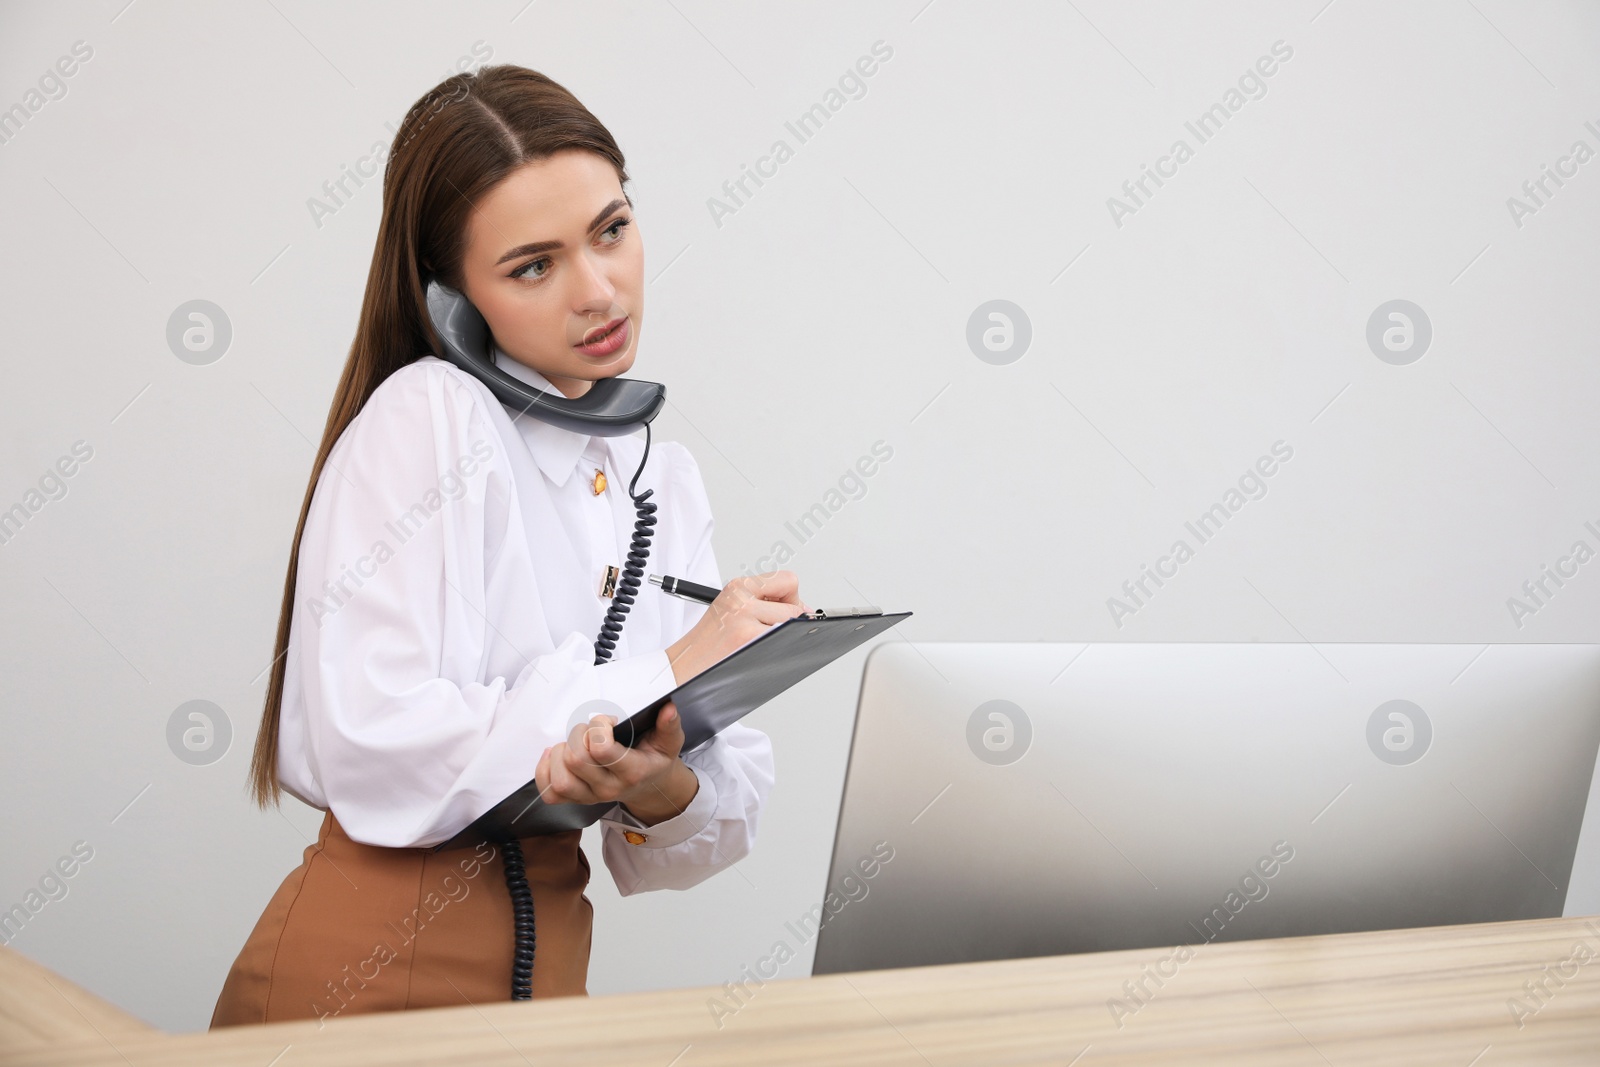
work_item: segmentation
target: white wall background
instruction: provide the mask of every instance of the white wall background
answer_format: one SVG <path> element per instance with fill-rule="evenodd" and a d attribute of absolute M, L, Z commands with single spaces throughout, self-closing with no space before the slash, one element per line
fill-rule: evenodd
<path fill-rule="evenodd" d="M 261 814 L 243 796 L 292 529 L 332 389 L 352 336 L 379 214 L 377 178 L 318 227 L 306 205 L 452 67 L 483 55 L 540 69 L 568 86 L 612 129 L 627 155 L 648 254 L 648 319 L 634 375 L 670 384 L 659 437 L 684 441 L 699 459 L 718 517 L 717 552 L 729 578 L 788 540 L 809 602 L 913 608 L 909 640 L 1599 641 L 1600 563 L 1589 563 L 1519 627 L 1506 601 L 1600 521 L 1596 426 L 1600 160 L 1588 161 L 1519 226 L 1506 201 L 1582 141 L 1600 151 L 1600 9 L 1584 4 L 1470 0 L 1193 4 L 897 2 L 356 3 L 262 0 L 231 4 L 108 1 L 0 6 L 0 109 L 20 103 L 77 40 L 94 52 L 0 149 L 6 385 L 0 405 L 0 509 L 19 502 L 79 440 L 94 454 L 0 551 L 2 908 L 19 901 L 78 840 L 95 853 L 12 944 L 165 1029 L 202 1030 L 233 955 L 322 818 L 298 803 Z M 780 774 L 754 856 L 691 892 L 621 900 L 596 862 L 593 992 L 725 982 L 822 894 L 864 650 L 753 716 L 774 738 Z M 1135 615 L 1115 625 L 1105 602 L 1281 438 L 1295 455 L 1227 528 Z M 234 332 L 224 357 L 203 367 L 178 360 L 165 339 L 169 315 L 194 298 L 219 304 Z M 1434 336 L 1421 360 L 1392 366 L 1367 347 L 1367 318 L 1392 298 L 1424 308 Z M 224 708 L 233 737 L 220 760 L 192 767 L 168 749 L 168 718 L 194 698 Z M 993 298 L 1024 308 L 1033 337 L 1022 359 L 995 366 L 968 348 L 968 316 Z M 785 130 L 879 40 L 894 54 L 807 144 Z M 1294 52 L 1208 144 L 1184 130 L 1280 40 Z M 894 454 L 808 543 L 783 525 L 812 506 L 881 438 Z M 1181 137 L 1195 155 L 1120 227 L 1106 202 Z M 796 155 L 719 226 L 706 202 L 782 137 Z"/>

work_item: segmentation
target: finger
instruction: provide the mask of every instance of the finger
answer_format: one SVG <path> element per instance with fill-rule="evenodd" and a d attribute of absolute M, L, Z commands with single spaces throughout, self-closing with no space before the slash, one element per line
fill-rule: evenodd
<path fill-rule="evenodd" d="M 561 758 L 561 753 L 564 743 L 559 743 L 546 749 L 539 766 L 543 769 L 544 783 L 541 788 L 540 797 L 546 803 L 561 803 L 566 799 L 560 795 L 557 782 L 557 766 Z"/>
<path fill-rule="evenodd" d="M 769 626 L 781 622 L 802 612 L 802 606 L 781 601 L 761 601 L 753 601 L 748 611 L 758 622 Z"/>
<path fill-rule="evenodd" d="M 598 766 L 585 754 L 570 749 L 565 766 L 575 781 L 583 787 L 590 796 L 585 802 L 594 802 L 613 799 L 622 788 L 613 769 Z"/>
<path fill-rule="evenodd" d="M 794 572 L 787 570 L 774 571 L 774 579 L 764 590 L 761 596 L 765 599 L 779 601 L 803 608 L 799 595 L 799 578 Z"/>
<path fill-rule="evenodd" d="M 552 795 L 558 798 L 558 802 L 595 803 L 587 786 L 571 772 L 568 764 L 570 749 L 565 743 L 553 749 L 550 764 Z"/>
<path fill-rule="evenodd" d="M 566 743 L 569 747 L 581 750 L 586 750 L 586 736 L 591 724 L 585 722 L 581 722 L 574 725 L 569 731 Z"/>
<path fill-rule="evenodd" d="M 545 799 L 550 787 L 549 767 L 551 748 L 547 747 L 543 752 L 536 766 L 534 777 L 541 800 Z"/>
<path fill-rule="evenodd" d="M 667 757 L 675 759 L 681 751 L 685 738 L 681 718 L 674 701 L 668 701 L 662 708 L 657 717 L 655 726 L 642 744 Z"/>
<path fill-rule="evenodd" d="M 608 715 L 599 715 L 592 718 L 584 736 L 584 745 L 586 753 L 593 764 L 602 768 L 611 766 L 621 760 L 628 748 L 615 740 L 614 729 L 615 719 Z"/>
<path fill-rule="evenodd" d="M 763 600 L 776 601 L 786 601 L 799 606 L 798 589 L 798 576 L 793 572 L 786 569 L 745 577 L 748 590 L 755 596 Z"/>

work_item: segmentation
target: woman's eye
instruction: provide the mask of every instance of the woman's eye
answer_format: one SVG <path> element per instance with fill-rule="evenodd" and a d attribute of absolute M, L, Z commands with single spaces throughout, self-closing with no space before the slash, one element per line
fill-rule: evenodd
<path fill-rule="evenodd" d="M 511 271 L 509 277 L 516 279 L 525 279 L 532 271 L 532 280 L 538 280 L 548 275 L 552 265 L 550 257 L 541 257 Z M 602 234 L 611 235 L 611 239 L 603 243 L 612 244 L 619 243 L 622 238 L 622 230 L 631 224 L 631 219 L 618 219 L 601 231 Z"/>
<path fill-rule="evenodd" d="M 544 265 L 544 269 L 534 276 L 539 279 L 548 274 L 549 257 L 542 257 L 522 266 L 511 272 L 510 277 L 520 279 L 524 277 L 532 268 Z"/>

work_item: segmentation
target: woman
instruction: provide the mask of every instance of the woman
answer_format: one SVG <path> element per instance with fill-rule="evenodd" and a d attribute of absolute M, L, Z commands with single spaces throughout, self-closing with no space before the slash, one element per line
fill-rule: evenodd
<path fill-rule="evenodd" d="M 510 999 L 515 927 L 509 889 L 524 866 L 538 924 L 531 996 L 585 995 L 592 917 L 579 830 L 520 840 L 521 855 L 495 844 L 432 852 L 532 778 L 548 804 L 620 802 L 602 821 L 603 856 L 622 893 L 692 886 L 748 854 L 774 773 L 766 735 L 738 723 L 684 757 L 677 709 L 667 703 L 652 734 L 631 750 L 613 740 L 611 725 L 805 607 L 787 570 L 730 581 L 710 607 L 645 590 L 629 611 L 611 660 L 597 665 L 595 644 L 609 600 L 599 593 L 607 566 L 622 566 L 635 510 L 617 488 L 632 471 L 660 507 L 649 569 L 719 588 L 709 505 L 696 462 L 680 443 L 661 442 L 647 466 L 649 438 L 582 436 L 501 405 L 475 377 L 443 360 L 423 299 L 430 278 L 465 294 L 489 323 L 497 365 L 535 387 L 573 397 L 632 366 L 643 310 L 643 256 L 621 152 L 608 132 L 566 89 L 532 70 L 504 64 L 449 78 L 411 107 L 385 166 L 382 220 L 355 339 L 331 407 L 292 548 L 270 684 L 251 769 L 254 798 L 265 808 L 285 791 L 326 813 L 317 841 L 273 896 L 226 978 L 211 1027 Z"/>

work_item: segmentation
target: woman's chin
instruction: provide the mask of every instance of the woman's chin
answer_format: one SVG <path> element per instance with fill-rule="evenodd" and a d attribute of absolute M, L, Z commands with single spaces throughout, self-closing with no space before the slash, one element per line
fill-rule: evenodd
<path fill-rule="evenodd" d="M 596 380 L 624 375 L 631 367 L 634 361 L 631 345 L 627 351 L 601 359 L 590 359 L 580 356 L 581 363 L 572 368 L 571 376 L 588 380 Z"/>

